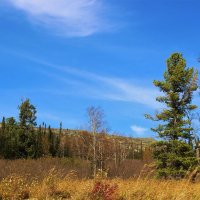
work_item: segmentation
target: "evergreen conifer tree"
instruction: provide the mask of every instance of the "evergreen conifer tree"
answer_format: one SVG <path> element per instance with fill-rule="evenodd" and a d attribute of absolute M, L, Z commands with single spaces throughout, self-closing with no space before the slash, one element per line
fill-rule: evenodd
<path fill-rule="evenodd" d="M 35 106 L 31 104 L 29 99 L 24 100 L 26 101 L 22 101 L 21 105 L 17 108 L 19 108 L 19 114 L 20 126 L 24 128 L 28 128 L 33 127 L 37 125 L 36 120 L 36 114 L 37 112 Z"/>
<path fill-rule="evenodd" d="M 37 112 L 35 106 L 31 104 L 29 99 L 24 100 L 26 101 L 22 101 L 21 105 L 17 108 L 19 108 L 19 122 L 20 126 L 19 137 L 19 152 L 22 158 L 35 158 L 36 156 L 36 138 L 37 134 L 34 132 L 36 132 L 34 128 L 37 124 L 36 123 L 36 114 Z"/>
<path fill-rule="evenodd" d="M 5 121 L 5 117 L 3 117 L 0 130 L 0 157 L 3 157 L 3 153 L 5 138 L 5 124 L 6 126 Z"/>
<path fill-rule="evenodd" d="M 5 130 L 5 118 L 4 116 L 2 120 L 1 126 L 2 134 Z"/>
<path fill-rule="evenodd" d="M 192 104 L 193 92 L 197 90 L 198 86 L 197 85 L 198 74 L 194 70 L 194 68 L 187 68 L 185 60 L 180 53 L 173 53 L 167 61 L 167 69 L 164 74 L 164 81 L 154 81 L 154 85 L 159 88 L 163 95 L 164 96 L 157 97 L 157 101 L 165 104 L 165 108 L 159 113 L 154 117 L 146 115 L 146 117 L 156 121 L 161 121 L 157 128 L 152 128 L 158 135 L 163 140 L 156 142 L 153 146 L 154 152 L 153 150 L 154 157 L 157 161 L 158 175 L 165 177 L 172 177 L 179 178 L 184 176 L 187 171 L 197 163 L 192 145 L 192 141 L 193 139 L 191 121 L 189 117 L 188 117 L 191 111 L 195 110 L 197 106 Z"/>

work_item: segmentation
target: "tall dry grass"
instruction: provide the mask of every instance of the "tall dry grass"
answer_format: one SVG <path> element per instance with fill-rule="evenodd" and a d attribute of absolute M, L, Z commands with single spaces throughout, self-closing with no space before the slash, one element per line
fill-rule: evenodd
<path fill-rule="evenodd" d="M 36 159 L 38 160 L 31 159 L 27 160 L 23 159 L 15 160 L 0 160 L 0 180 L 11 175 L 15 174 L 23 177 L 27 179 L 28 180 L 37 179 L 41 180 L 48 176 L 49 170 L 56 169 L 59 176 L 61 178 L 65 176 L 71 171 L 73 170 L 77 172 L 77 176 L 78 178 L 82 178 L 89 177 L 90 175 L 90 164 L 88 161 L 76 159 L 68 158 L 59 158 L 45 157 L 47 158 Z"/>
<path fill-rule="evenodd" d="M 149 200 L 196 200 L 200 199 L 200 184 L 198 183 L 192 184 L 185 180 L 179 181 L 171 181 L 132 179 L 125 180 L 119 179 L 105 180 L 96 180 L 88 179 L 82 180 L 78 179 L 68 176 L 62 179 L 58 178 L 55 171 L 51 171 L 47 177 L 40 181 L 36 180 L 32 181 L 31 183 L 27 184 L 23 177 L 13 176 L 8 177 L 2 180 L 0 184 L 0 191 L 1 199 L 37 199 L 41 200 L 46 199 L 60 199 L 83 200 Z M 100 192 L 96 192 L 96 195 L 90 195 L 94 192 L 95 182 L 100 182 L 102 184 L 107 184 L 111 187 L 116 187 L 116 190 L 109 196 L 109 189 L 103 189 L 105 194 L 102 195 L 102 191 Z"/>
<path fill-rule="evenodd" d="M 122 179 L 123 178 L 105 179 L 101 178 L 91 179 L 81 177 L 77 170 L 82 167 L 74 161 L 64 161 L 69 162 L 68 164 L 61 165 L 63 161 L 49 158 L 35 161 L 30 160 L 26 161 L 18 160 L 20 161 L 0 161 L 0 173 L 1 177 L 0 184 L 0 199 L 11 200 L 31 199 L 46 200 L 60 199 L 83 200 L 196 200 L 200 199 L 200 183 L 192 183 L 187 180 L 157 180 L 152 178 L 141 176 L 136 178 Z M 69 163 L 72 164 L 69 168 Z M 68 168 L 64 169 L 67 165 Z M 84 169 L 82 173 L 85 173 Z"/>
<path fill-rule="evenodd" d="M 12 174 L 16 174 L 27 178 L 28 179 L 33 179 L 35 178 L 40 179 L 44 179 L 47 175 L 50 170 L 54 168 L 59 173 L 59 177 L 63 177 L 73 170 L 76 171 L 78 178 L 90 178 L 92 174 L 91 166 L 90 162 L 85 160 L 74 158 L 57 158 L 48 157 L 35 160 L 31 159 L 29 160 L 0 160 L 0 180 Z M 145 162 L 138 160 L 125 160 L 116 168 L 115 164 L 113 160 L 108 160 L 105 167 L 108 173 L 108 177 L 113 178 L 117 177 L 124 178 L 128 178 L 139 175 L 145 164 Z"/>

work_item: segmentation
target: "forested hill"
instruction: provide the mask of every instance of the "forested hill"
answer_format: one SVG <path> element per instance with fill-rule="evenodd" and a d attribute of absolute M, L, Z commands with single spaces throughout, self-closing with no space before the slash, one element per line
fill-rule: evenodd
<path fill-rule="evenodd" d="M 156 141 L 152 138 L 136 138 L 114 135 L 112 135 L 104 133 L 97 133 L 96 136 L 96 147 L 99 152 L 100 150 L 99 154 L 104 154 L 104 157 L 111 158 L 113 155 L 118 157 L 119 156 L 121 160 L 128 159 L 142 159 L 145 153 L 149 148 L 153 141 Z M 91 155 L 93 146 L 93 134 L 87 131 L 83 130 L 78 130 L 62 129 L 61 144 L 60 143 L 61 147 L 63 142 L 68 148 L 69 152 L 65 152 L 70 156 L 74 156 L 88 159 Z M 58 134 L 60 133 L 60 129 L 52 129 L 53 132 Z"/>
<path fill-rule="evenodd" d="M 148 138 L 136 137 L 138 138 L 123 136 L 119 134 L 112 134 L 100 133 L 98 134 L 104 136 L 109 140 L 113 140 L 113 139 L 117 140 L 121 142 L 126 142 L 135 144 L 135 145 L 143 143 L 144 147 L 147 146 L 148 146 L 154 141 L 156 141 L 152 138 Z M 88 134 L 92 134 L 85 130 L 66 129 L 62 129 L 63 134 L 65 135 L 65 134 L 70 136 L 73 137 L 78 137 L 85 134 L 87 132 Z M 56 128 L 52 128 L 52 129 L 55 133 L 59 133 L 59 129 Z"/>
<path fill-rule="evenodd" d="M 114 134 L 116 133 L 111 134 L 99 133 L 101 135 L 105 135 L 107 139 L 112 140 L 112 139 L 116 139 L 122 142 L 128 141 L 133 143 L 136 144 L 141 144 L 141 141 L 144 145 L 145 146 L 149 146 L 149 144 L 150 144 L 154 141 L 156 140 L 152 138 L 148 138 L 144 137 L 145 138 L 139 137 L 131 137 L 125 136 L 118 134 Z M 73 137 L 77 136 L 77 137 L 82 134 L 86 132 L 88 132 L 89 134 L 89 132 L 85 130 L 75 129 L 62 129 L 63 134 L 70 135 Z M 58 128 L 51 128 L 53 132 L 58 133 L 59 133 L 60 129 Z"/>

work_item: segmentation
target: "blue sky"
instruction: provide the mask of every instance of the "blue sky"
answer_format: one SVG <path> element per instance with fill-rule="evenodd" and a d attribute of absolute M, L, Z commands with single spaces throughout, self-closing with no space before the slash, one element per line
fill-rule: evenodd
<path fill-rule="evenodd" d="M 162 106 L 155 102 L 155 98 L 159 93 L 152 83 L 153 79 L 161 79 L 166 66 L 165 62 L 172 52 L 182 52 L 189 66 L 193 66 L 198 69 L 199 65 L 197 59 L 200 55 L 200 31 L 199 24 L 200 14 L 199 10 L 200 4 L 198 0 L 126 0 L 120 1 L 90 0 L 3 0 L 0 3 L 0 89 L 1 93 L 0 104 L 0 117 L 18 116 L 17 107 L 20 103 L 22 98 L 30 98 L 38 111 L 38 123 L 45 122 L 57 128 L 62 120 L 64 128 L 85 128 L 87 123 L 86 110 L 87 106 L 101 106 L 104 110 L 110 130 L 127 136 L 140 137 L 152 137 L 156 135 L 150 131 L 150 127 L 155 126 L 152 122 L 144 119 L 144 113 L 153 113 Z M 198 97 L 194 100 L 198 103 Z"/>

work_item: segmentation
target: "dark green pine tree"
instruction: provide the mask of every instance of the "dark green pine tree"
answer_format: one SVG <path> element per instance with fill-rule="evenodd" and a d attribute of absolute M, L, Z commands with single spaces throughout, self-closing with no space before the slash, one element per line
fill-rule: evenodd
<path fill-rule="evenodd" d="M 37 125 L 36 120 L 36 114 L 37 112 L 35 106 L 31 104 L 29 99 L 24 100 L 26 101 L 22 101 L 21 105 L 17 108 L 19 108 L 19 116 L 20 126 L 24 128 L 28 128 L 33 127 Z"/>
<path fill-rule="evenodd" d="M 62 130 L 62 122 L 60 122 L 59 134 L 56 136 L 55 146 L 56 154 L 59 158 L 61 155 L 61 150 L 60 146 L 62 135 L 63 135 Z"/>
<path fill-rule="evenodd" d="M 35 106 L 31 104 L 29 99 L 24 100 L 26 101 L 22 101 L 21 105 L 17 108 L 19 108 L 19 122 L 20 126 L 19 137 L 19 155 L 23 158 L 35 158 L 36 156 L 36 140 L 37 135 L 35 130 L 36 122 L 36 114 L 37 112 Z"/>
<path fill-rule="evenodd" d="M 198 73 L 192 68 L 187 68 L 185 60 L 180 53 L 173 53 L 167 61 L 167 69 L 164 73 L 164 81 L 154 81 L 154 85 L 159 88 L 163 95 L 164 96 L 157 97 L 157 101 L 165 104 L 165 108 L 159 113 L 154 117 L 146 115 L 146 117 L 156 121 L 161 121 L 157 128 L 153 128 L 152 130 L 155 131 L 162 140 L 157 142 L 153 146 L 153 153 L 154 157 L 157 161 L 158 175 L 164 177 L 169 177 L 180 178 L 184 176 L 188 170 L 194 166 L 197 162 L 194 151 L 192 145 L 192 141 L 193 139 L 191 121 L 189 117 L 191 112 L 197 108 L 197 106 L 192 104 L 193 92 L 197 90 L 198 86 L 197 85 Z"/>
<path fill-rule="evenodd" d="M 51 156 L 55 156 L 56 155 L 55 146 L 55 140 L 54 136 L 55 138 L 54 134 L 51 129 L 50 125 L 49 124 L 48 131 L 48 136 L 49 148 L 49 152 Z"/>
<path fill-rule="evenodd" d="M 62 133 L 62 122 L 60 122 L 59 133 L 60 136 Z"/>
<path fill-rule="evenodd" d="M 5 124 L 6 126 L 5 121 L 5 117 L 3 117 L 0 130 L 0 157 L 3 157 L 4 151 L 3 153 L 4 148 L 5 138 Z"/>
<path fill-rule="evenodd" d="M 42 129 L 41 125 L 39 125 L 39 129 L 38 127 L 36 134 L 37 132 L 36 139 L 36 158 L 39 158 L 43 156 L 43 138 Z"/>
<path fill-rule="evenodd" d="M 5 117 L 3 117 L 1 125 L 2 133 L 5 131 Z"/>
<path fill-rule="evenodd" d="M 3 149 L 3 157 L 7 159 L 12 159 L 17 157 L 18 149 L 18 136 L 17 131 L 18 129 L 16 120 L 12 117 L 6 119 L 4 134 Z"/>

